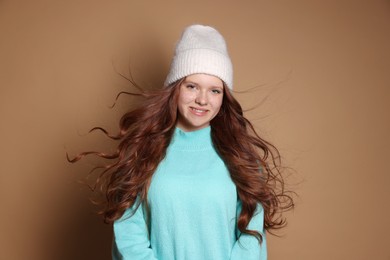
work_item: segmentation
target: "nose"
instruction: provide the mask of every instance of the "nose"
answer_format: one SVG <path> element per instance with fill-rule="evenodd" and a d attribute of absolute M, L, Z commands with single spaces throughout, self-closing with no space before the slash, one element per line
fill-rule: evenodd
<path fill-rule="evenodd" d="M 207 93 L 203 91 L 199 91 L 196 97 L 195 102 L 197 104 L 201 106 L 204 106 L 208 104 L 208 102 Z"/>

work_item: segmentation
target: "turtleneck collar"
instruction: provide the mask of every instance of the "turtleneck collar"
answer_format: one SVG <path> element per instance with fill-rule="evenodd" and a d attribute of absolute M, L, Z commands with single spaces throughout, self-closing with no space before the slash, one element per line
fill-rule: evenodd
<path fill-rule="evenodd" d="M 186 132 L 178 127 L 175 128 L 174 134 L 169 149 L 191 150 L 203 150 L 213 148 L 211 136 L 211 126 L 207 126 L 207 127 L 197 130 Z"/>

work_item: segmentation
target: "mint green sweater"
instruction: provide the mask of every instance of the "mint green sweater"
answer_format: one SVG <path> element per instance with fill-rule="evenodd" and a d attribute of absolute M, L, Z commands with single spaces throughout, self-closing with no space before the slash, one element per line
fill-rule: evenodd
<path fill-rule="evenodd" d="M 146 223 L 145 213 L 141 205 L 132 216 L 132 208 L 128 209 L 122 217 L 114 223 L 113 259 L 138 260 L 258 260 L 267 260 L 266 240 L 264 235 L 261 247 L 255 237 L 240 233 L 237 227 L 237 217 L 241 210 L 235 186 L 224 163 L 215 150 L 211 138 L 211 126 L 191 132 L 185 132 L 176 127 L 172 141 L 167 150 L 166 157 L 159 165 L 153 176 L 148 195 L 148 201 L 150 209 L 150 222 Z M 263 233 L 263 208 L 258 204 L 255 216 L 251 219 L 248 228 Z M 150 229 L 148 233 L 148 225 Z"/>

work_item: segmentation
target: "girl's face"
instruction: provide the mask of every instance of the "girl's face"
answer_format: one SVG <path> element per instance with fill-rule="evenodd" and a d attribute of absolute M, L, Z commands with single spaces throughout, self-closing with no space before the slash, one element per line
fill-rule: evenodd
<path fill-rule="evenodd" d="M 224 88 L 222 80 L 217 77 L 205 74 L 192 74 L 185 79 L 180 86 L 180 91 L 178 101 L 178 109 L 179 113 L 178 118 L 177 127 L 185 131 L 194 131 L 209 126 L 210 122 L 218 113 L 222 104 L 223 98 L 223 88 Z"/>

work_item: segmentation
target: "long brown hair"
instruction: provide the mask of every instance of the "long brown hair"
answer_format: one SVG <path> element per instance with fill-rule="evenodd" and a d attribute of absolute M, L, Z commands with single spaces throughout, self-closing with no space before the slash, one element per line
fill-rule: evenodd
<path fill-rule="evenodd" d="M 242 108 L 238 101 L 234 98 L 229 90 L 225 86 L 224 91 L 224 97 L 222 105 L 218 115 L 211 122 L 211 131 L 213 143 L 217 151 L 228 167 L 231 177 L 237 188 L 237 192 L 242 204 L 242 208 L 238 220 L 238 227 L 241 232 L 255 236 L 261 242 L 262 236 L 257 232 L 246 228 L 251 219 L 256 211 L 257 205 L 259 202 L 264 210 L 264 228 L 268 231 L 279 229 L 285 226 L 286 222 L 281 213 L 294 207 L 293 199 L 285 189 L 284 179 L 282 175 L 281 158 L 278 149 L 273 145 L 260 137 L 252 124 L 248 119 L 244 117 Z"/>
<path fill-rule="evenodd" d="M 101 130 L 111 139 L 119 140 L 119 144 L 115 153 L 111 154 L 100 152 L 84 152 L 71 159 L 67 159 L 73 163 L 90 153 L 103 158 L 116 160 L 111 164 L 107 164 L 96 180 L 95 184 L 104 194 L 103 208 L 100 212 L 103 216 L 106 223 L 110 223 L 120 218 L 125 210 L 133 206 L 137 207 L 141 204 L 147 207 L 147 193 L 154 172 L 165 155 L 173 134 L 178 116 L 177 105 L 180 86 L 184 79 L 182 79 L 168 87 L 152 91 L 141 90 L 141 94 L 125 93 L 144 97 L 144 101 L 139 106 L 123 115 L 119 124 L 120 130 L 117 135 L 111 135 L 101 127 L 95 127 L 90 131 Z M 259 137 L 253 126 L 244 116 L 241 106 L 224 85 L 224 94 L 222 106 L 218 114 L 211 122 L 211 129 L 212 139 L 216 150 L 228 167 L 231 177 L 237 188 L 237 192 L 242 204 L 242 208 L 238 221 L 238 227 L 241 232 L 255 236 L 259 241 L 263 240 L 261 234 L 256 231 L 247 229 L 248 224 L 254 214 L 258 203 L 264 207 L 264 228 L 269 231 L 283 227 L 286 222 L 281 216 L 282 212 L 293 207 L 293 200 L 284 190 L 284 182 L 280 169 L 280 158 L 278 150 L 271 144 Z M 133 81 L 129 79 L 132 84 L 137 86 Z"/>

